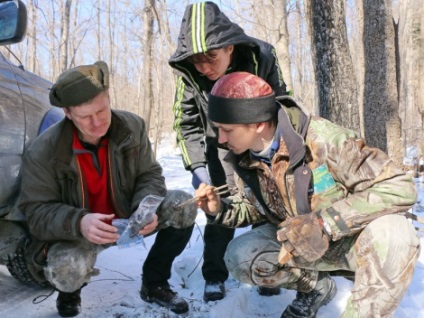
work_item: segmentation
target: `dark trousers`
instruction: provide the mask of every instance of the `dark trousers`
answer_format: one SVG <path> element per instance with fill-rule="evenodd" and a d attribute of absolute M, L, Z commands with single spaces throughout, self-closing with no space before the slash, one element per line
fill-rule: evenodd
<path fill-rule="evenodd" d="M 166 285 L 168 280 L 171 276 L 172 265 L 175 258 L 182 253 L 191 237 L 194 225 L 190 226 L 190 227 L 182 229 L 178 229 L 171 227 L 163 229 L 158 232 L 154 243 L 148 254 L 143 266 L 143 284 L 149 287 L 152 286 L 161 286 Z"/>
<path fill-rule="evenodd" d="M 227 246 L 234 236 L 235 229 L 226 228 L 216 225 L 209 224 L 205 225 L 204 238 L 205 245 L 204 250 L 204 260 L 202 268 L 202 272 L 203 276 L 206 281 L 219 281 L 224 282 L 228 277 L 229 273 L 224 260 L 224 256 Z M 232 167 L 227 163 L 222 161 L 223 156 L 225 155 L 227 151 L 223 149 L 219 149 L 219 153 L 216 147 L 212 146 L 208 148 L 207 158 L 208 156 L 208 169 L 212 184 L 217 187 L 226 184 L 231 188 L 235 187 Z"/>

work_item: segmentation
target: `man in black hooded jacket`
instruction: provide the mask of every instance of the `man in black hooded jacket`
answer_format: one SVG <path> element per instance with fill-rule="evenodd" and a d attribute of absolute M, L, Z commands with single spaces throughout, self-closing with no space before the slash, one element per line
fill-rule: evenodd
<path fill-rule="evenodd" d="M 216 81 L 223 75 L 237 71 L 245 71 L 256 75 L 266 80 L 273 89 L 276 96 L 286 95 L 286 88 L 274 47 L 270 44 L 246 35 L 242 28 L 230 21 L 226 15 L 222 13 L 217 5 L 211 2 L 203 2 L 187 6 L 182 21 L 176 52 L 171 56 L 169 63 L 175 70 L 178 75 L 174 105 L 174 128 L 182 155 L 183 163 L 186 169 L 192 172 L 192 185 L 196 190 L 201 183 L 211 184 L 218 187 L 227 183 L 230 189 L 235 187 L 232 167 L 220 159 L 226 155 L 227 150 L 217 142 L 217 133 L 207 116 L 208 95 Z M 228 276 L 228 271 L 223 258 L 227 245 L 234 235 L 234 229 L 225 228 L 214 225 L 206 224 L 204 236 L 205 244 L 202 271 L 205 282 L 204 301 L 221 300 L 225 295 L 224 283 Z M 279 294 L 279 289 L 260 288 L 259 293 L 263 295 Z"/>

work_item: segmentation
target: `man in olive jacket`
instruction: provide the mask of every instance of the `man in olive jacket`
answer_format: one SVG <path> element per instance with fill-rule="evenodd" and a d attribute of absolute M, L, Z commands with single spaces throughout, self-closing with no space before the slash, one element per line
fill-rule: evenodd
<path fill-rule="evenodd" d="M 207 214 L 211 222 L 230 227 L 238 227 L 270 221 L 237 237 L 228 245 L 225 258 L 230 273 L 241 282 L 253 285 L 279 287 L 297 290 L 296 299 L 283 311 L 282 318 L 314 317 L 320 308 L 330 302 L 336 293 L 336 284 L 329 274 L 334 271 L 345 271 L 355 278 L 353 288 L 342 317 L 390 317 L 398 306 L 411 281 L 420 249 L 418 236 L 412 224 L 402 214 L 415 204 L 416 194 L 413 180 L 394 164 L 382 150 L 369 147 L 352 131 L 345 129 L 319 117 L 306 115 L 291 97 L 275 98 L 269 85 L 261 79 L 251 74 L 240 72 L 224 76 L 215 85 L 209 97 L 208 116 L 219 129 L 219 142 L 227 145 L 230 151 L 225 159 L 233 165 L 240 178 L 237 182 L 238 194 L 221 200 L 212 187 L 203 183 L 195 193 L 201 198 L 197 203 Z"/>
<path fill-rule="evenodd" d="M 143 119 L 126 111 L 111 110 L 109 94 L 109 73 L 106 63 L 99 61 L 92 65 L 82 65 L 62 73 L 51 89 L 50 98 L 51 103 L 64 109 L 66 118 L 46 131 L 34 141 L 25 154 L 22 169 L 22 188 L 17 207 L 25 214 L 32 241 L 28 249 L 28 265 L 33 276 L 42 282 L 46 280 L 58 290 L 57 308 L 61 316 L 68 317 L 77 315 L 81 310 L 80 291 L 94 273 L 93 268 L 98 253 L 118 241 L 118 228 L 112 225 L 112 220 L 116 218 L 128 219 L 147 195 L 154 195 L 165 198 L 150 223 L 138 230 L 140 235 L 147 235 L 158 231 L 155 242 L 144 262 L 142 284 L 140 295 L 143 300 L 160 304 L 177 313 L 188 311 L 188 304 L 173 291 L 168 284 L 173 260 L 183 251 L 191 235 L 196 215 L 196 208 L 175 209 L 175 205 L 192 196 L 182 191 L 167 191 L 161 167 L 154 157 Z"/>

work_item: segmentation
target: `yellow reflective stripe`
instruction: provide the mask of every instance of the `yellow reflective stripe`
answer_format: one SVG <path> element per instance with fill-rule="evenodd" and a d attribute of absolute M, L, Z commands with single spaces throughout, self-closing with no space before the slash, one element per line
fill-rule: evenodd
<path fill-rule="evenodd" d="M 193 4 L 192 8 L 191 23 L 192 43 L 193 49 L 193 53 L 196 54 L 202 52 L 206 52 L 207 50 L 205 34 L 205 2 L 197 3 Z"/>
<path fill-rule="evenodd" d="M 180 124 L 182 119 L 183 110 L 182 112 L 181 102 L 183 98 L 185 89 L 185 84 L 182 79 L 182 76 L 179 76 L 177 80 L 176 95 L 176 100 L 173 106 L 174 119 L 174 123 L 173 128 L 177 135 L 178 142 L 181 152 L 184 163 L 188 166 L 191 165 L 191 161 L 188 155 L 188 150 L 187 152 L 186 144 L 181 132 L 181 128 Z"/>
<path fill-rule="evenodd" d="M 196 39 L 196 22 L 197 10 L 198 4 L 193 4 L 192 9 L 191 22 L 191 26 L 192 40 L 193 52 L 194 54 L 198 53 L 198 51 Z"/>
<path fill-rule="evenodd" d="M 205 6 L 205 2 L 202 2 L 201 17 L 201 37 L 202 43 L 201 41 L 203 52 L 206 52 L 207 50 L 205 34 L 205 12 L 204 8 Z"/>
<path fill-rule="evenodd" d="M 255 71 L 255 75 L 259 76 L 258 75 L 258 72 L 259 64 L 256 58 L 256 56 L 254 52 L 252 52 L 253 60 L 255 67 L 254 66 Z"/>

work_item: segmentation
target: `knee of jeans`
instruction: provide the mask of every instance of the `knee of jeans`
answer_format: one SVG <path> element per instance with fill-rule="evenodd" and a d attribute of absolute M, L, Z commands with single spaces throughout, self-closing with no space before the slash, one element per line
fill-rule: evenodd
<path fill-rule="evenodd" d="M 44 273 L 47 280 L 55 287 L 59 290 L 65 292 L 72 292 L 78 289 L 85 284 L 89 282 L 90 278 L 94 272 L 94 266 L 96 259 L 96 251 L 93 249 L 80 248 L 76 247 L 73 248 L 67 245 L 72 245 L 72 243 L 66 244 L 56 244 L 48 251 L 47 264 L 44 268 Z"/>
<path fill-rule="evenodd" d="M 192 198 L 193 196 L 185 191 L 179 190 L 169 190 L 163 202 L 159 208 L 157 213 L 158 217 L 159 229 L 165 228 L 171 226 L 178 229 L 187 228 L 193 225 L 195 221 L 197 214 L 197 208 L 196 204 L 189 204 L 182 207 L 179 207 L 180 204 Z"/>

